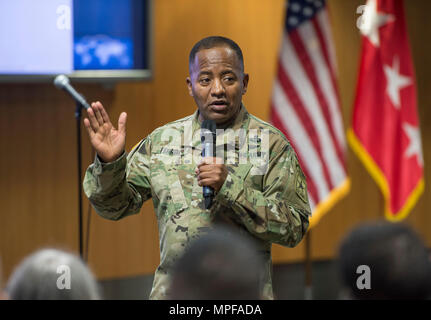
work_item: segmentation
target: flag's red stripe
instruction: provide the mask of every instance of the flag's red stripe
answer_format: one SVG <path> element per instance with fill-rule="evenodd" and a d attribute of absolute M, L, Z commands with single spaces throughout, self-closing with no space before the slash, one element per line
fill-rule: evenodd
<path fill-rule="evenodd" d="M 334 67 L 330 62 L 329 54 L 327 46 L 331 44 L 327 44 L 323 36 L 323 34 L 321 28 L 317 19 L 312 19 L 312 21 L 315 31 L 317 35 L 320 46 L 322 50 L 323 56 L 326 63 L 330 72 L 331 81 L 332 85 L 336 98 L 337 106 L 340 113 L 341 115 L 341 106 L 339 93 L 337 84 L 336 79 Z M 345 166 L 345 161 L 342 161 L 343 165 Z"/>
<path fill-rule="evenodd" d="M 324 117 L 327 124 L 330 135 L 333 142 L 334 146 L 337 156 L 345 171 L 346 171 L 343 153 L 334 132 L 334 128 L 331 124 L 331 119 L 327 102 L 318 83 L 318 80 L 315 72 L 310 58 L 307 53 L 300 37 L 296 29 L 295 31 L 290 32 L 289 36 L 304 70 L 306 73 L 312 85 L 319 102 Z"/>
<path fill-rule="evenodd" d="M 278 79 L 281 86 L 286 95 L 287 99 L 291 102 L 292 107 L 295 109 L 296 113 L 300 119 L 302 125 L 305 129 L 319 157 L 320 161 L 322 165 L 324 177 L 328 184 L 329 189 L 333 188 L 332 180 L 330 178 L 329 171 L 326 163 L 323 157 L 322 147 L 319 141 L 318 134 L 304 106 L 293 85 L 291 81 L 286 74 L 282 65 L 281 61 L 279 59 L 278 66 Z"/>
<path fill-rule="evenodd" d="M 308 191 L 311 197 L 316 204 L 320 202 L 321 199 L 319 199 L 317 190 L 313 180 L 309 174 L 308 168 L 303 161 L 300 153 L 296 152 L 299 162 L 304 173 L 306 177 Z M 276 109 L 271 102 L 270 115 L 270 119 L 271 123 L 285 134 L 294 150 L 298 150 L 293 139 L 289 139 L 290 134 L 288 128 L 286 128 L 280 119 L 280 117 L 277 113 Z"/>

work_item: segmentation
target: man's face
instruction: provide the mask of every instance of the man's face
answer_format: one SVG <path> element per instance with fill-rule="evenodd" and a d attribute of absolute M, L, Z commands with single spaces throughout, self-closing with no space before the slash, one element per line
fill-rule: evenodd
<path fill-rule="evenodd" d="M 187 78 L 187 83 L 190 95 L 193 97 L 199 109 L 199 120 L 214 120 L 218 126 L 228 123 L 235 118 L 241 106 L 242 95 L 246 93 L 248 82 L 248 75 L 243 73 L 241 66 L 241 62 L 234 51 L 228 47 L 223 46 L 209 49 L 203 49 L 196 53 L 195 59 L 190 66 L 190 77 Z"/>

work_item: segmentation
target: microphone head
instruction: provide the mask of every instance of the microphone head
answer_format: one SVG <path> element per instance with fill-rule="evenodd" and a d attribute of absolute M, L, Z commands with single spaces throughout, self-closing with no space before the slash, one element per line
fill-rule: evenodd
<path fill-rule="evenodd" d="M 69 83 L 69 79 L 66 75 L 62 74 L 57 76 L 56 76 L 54 80 L 54 84 L 58 89 L 62 89 L 66 87 Z"/>
<path fill-rule="evenodd" d="M 211 156 L 211 157 L 215 154 L 216 138 L 216 123 L 212 120 L 204 120 L 201 125 L 201 133 L 200 131 L 201 139 L 201 143 L 203 144 L 202 155 L 203 156 Z"/>
<path fill-rule="evenodd" d="M 216 133 L 216 125 L 215 121 L 211 120 L 203 120 L 202 124 L 201 125 L 201 129 L 207 129 L 204 131 L 208 130 L 213 134 L 215 135 Z"/>

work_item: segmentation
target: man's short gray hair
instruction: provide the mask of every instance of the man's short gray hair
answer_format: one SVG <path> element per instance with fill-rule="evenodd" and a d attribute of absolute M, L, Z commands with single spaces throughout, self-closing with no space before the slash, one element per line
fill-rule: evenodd
<path fill-rule="evenodd" d="M 17 267 L 11 276 L 6 287 L 6 291 L 10 299 L 15 300 L 90 300 L 100 299 L 99 290 L 96 280 L 90 270 L 77 255 L 54 249 L 42 249 L 25 258 L 21 264 Z M 58 282 L 65 268 L 70 271 L 70 288 L 59 287 Z"/>

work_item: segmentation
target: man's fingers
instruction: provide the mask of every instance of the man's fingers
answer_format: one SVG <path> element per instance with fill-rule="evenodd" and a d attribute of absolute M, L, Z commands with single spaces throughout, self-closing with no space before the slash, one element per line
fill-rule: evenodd
<path fill-rule="evenodd" d="M 91 138 L 94 133 L 94 132 L 91 126 L 90 122 L 88 118 L 84 118 L 84 125 L 90 137 Z"/>
<path fill-rule="evenodd" d="M 88 107 L 87 111 L 89 122 L 93 131 L 96 132 L 97 132 L 98 128 L 99 128 L 99 124 L 95 116 L 94 112 L 93 107 L 89 108 Z"/>
<path fill-rule="evenodd" d="M 105 123 L 110 123 L 108 124 L 112 123 L 110 121 L 110 119 L 108 114 L 102 105 L 100 103 L 101 107 L 101 114 L 103 119 Z"/>
<path fill-rule="evenodd" d="M 199 172 L 202 172 L 211 170 L 211 167 L 209 166 L 212 166 L 205 163 L 200 163 L 197 168 Z"/>
<path fill-rule="evenodd" d="M 200 172 L 200 174 L 198 176 L 198 180 L 200 180 L 208 178 L 214 177 L 214 172 Z"/>
<path fill-rule="evenodd" d="M 123 111 L 120 115 L 118 122 L 118 130 L 125 135 L 126 133 L 126 128 L 127 114 L 124 112 Z"/>
<path fill-rule="evenodd" d="M 93 110 L 96 118 L 98 122 L 99 126 L 103 126 L 104 122 L 104 118 L 103 120 L 101 109 L 102 111 L 103 107 L 100 102 L 96 102 L 94 105 Z"/>
<path fill-rule="evenodd" d="M 201 186 L 209 186 L 213 187 L 215 184 L 215 183 L 214 179 L 208 178 L 204 179 L 202 179 L 198 181 L 198 185 Z"/>
<path fill-rule="evenodd" d="M 207 172 L 212 171 L 218 168 L 220 166 L 213 164 L 204 164 L 206 163 L 203 164 L 198 166 L 199 173 L 200 172 Z"/>

